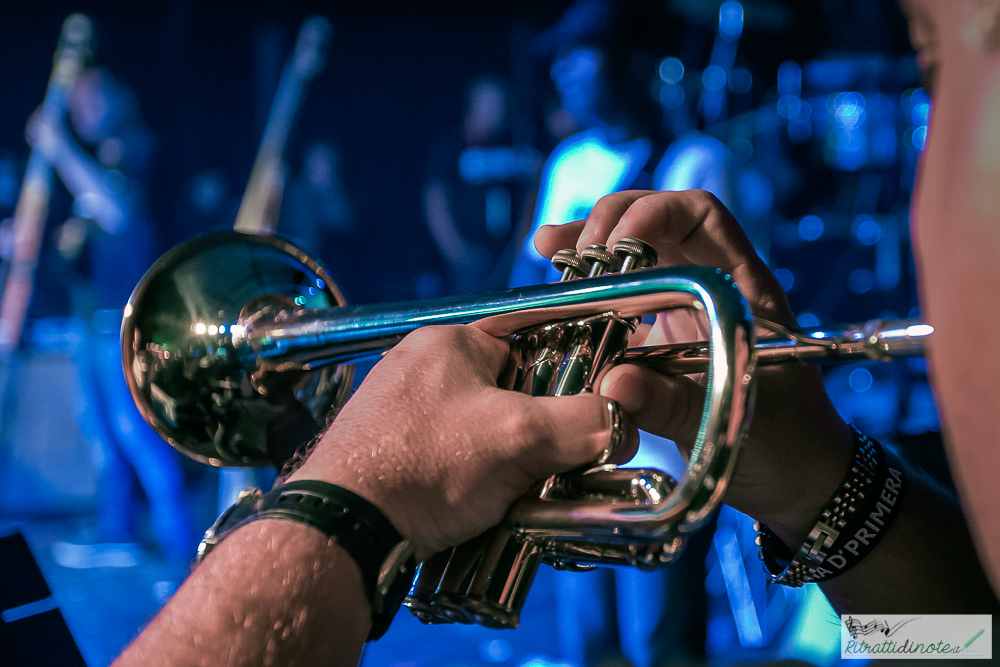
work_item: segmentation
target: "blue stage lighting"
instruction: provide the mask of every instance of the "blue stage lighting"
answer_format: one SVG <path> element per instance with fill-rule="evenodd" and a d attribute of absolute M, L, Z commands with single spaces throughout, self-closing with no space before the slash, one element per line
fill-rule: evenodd
<path fill-rule="evenodd" d="M 659 76 L 665 83 L 672 84 L 678 84 L 683 78 L 685 71 L 684 64 L 677 58 L 673 57 L 669 57 L 662 60 L 659 65 L 658 70 Z"/>
<path fill-rule="evenodd" d="M 814 241 L 820 238 L 824 232 L 824 223 L 818 216 L 812 215 L 807 215 L 801 219 L 798 225 L 798 231 L 801 238 L 807 241 Z"/>
<path fill-rule="evenodd" d="M 778 281 L 784 291 L 787 292 L 791 290 L 794 285 L 794 275 L 790 270 L 782 268 L 774 270 L 773 275 Z"/>
<path fill-rule="evenodd" d="M 874 287 L 875 279 L 873 272 L 867 269 L 857 269 L 850 274 L 849 279 L 849 287 L 852 292 L 859 294 L 865 293 L 869 291 Z"/>
<path fill-rule="evenodd" d="M 719 13 L 719 30 L 722 35 L 731 39 L 739 38 L 743 30 L 744 14 L 743 6 L 735 0 L 729 0 L 721 5 Z"/>
<path fill-rule="evenodd" d="M 726 84 L 727 78 L 725 70 L 721 67 L 717 65 L 710 65 L 703 71 L 702 81 L 705 88 L 711 91 L 717 91 L 722 89 Z"/>
<path fill-rule="evenodd" d="M 858 241 L 860 243 L 865 246 L 871 246 L 877 243 L 880 239 L 882 235 L 882 230 L 880 225 L 871 216 L 862 214 L 856 217 L 852 224 L 852 233 Z"/>
<path fill-rule="evenodd" d="M 860 393 L 868 391 L 871 387 L 873 383 L 873 378 L 870 372 L 864 368 L 856 368 L 849 373 L 848 383 L 851 389 L 856 392 Z"/>

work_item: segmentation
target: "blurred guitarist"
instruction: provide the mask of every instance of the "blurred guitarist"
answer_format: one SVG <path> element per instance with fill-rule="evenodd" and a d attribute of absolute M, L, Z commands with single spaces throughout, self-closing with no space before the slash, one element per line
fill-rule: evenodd
<path fill-rule="evenodd" d="M 54 122 L 38 113 L 28 123 L 27 137 L 33 148 L 46 159 L 74 198 L 73 216 L 57 229 L 56 247 L 70 268 L 67 272 L 74 313 L 91 324 L 76 359 L 81 379 L 77 408 L 79 426 L 95 451 L 101 475 L 97 541 L 117 553 L 102 551 L 93 545 L 59 544 L 53 554 L 64 565 L 80 567 L 136 562 L 139 527 L 136 512 L 136 477 L 148 499 L 155 537 L 166 556 L 186 563 L 197 539 L 184 500 L 182 472 L 178 457 L 147 425 L 133 404 L 122 375 L 118 332 L 122 309 L 135 285 L 154 259 L 153 226 L 145 207 L 143 183 L 152 153 L 152 138 L 140 120 L 135 95 L 105 70 L 89 69 L 81 73 L 72 89 L 68 101 L 68 125 Z"/>
<path fill-rule="evenodd" d="M 325 52 L 332 30 L 330 23 L 320 16 L 311 16 L 304 21 L 297 38 L 295 49 L 281 77 L 247 187 L 244 193 L 234 226 L 237 231 L 264 233 L 274 232 L 276 226 L 285 184 L 285 166 L 284 155 L 290 132 L 307 85 L 321 70 L 324 64 Z"/>

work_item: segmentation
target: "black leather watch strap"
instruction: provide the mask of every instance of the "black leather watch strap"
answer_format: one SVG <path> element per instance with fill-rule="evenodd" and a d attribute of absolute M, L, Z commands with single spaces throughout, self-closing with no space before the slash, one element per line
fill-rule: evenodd
<path fill-rule="evenodd" d="M 206 534 L 199 549 L 199 562 L 224 538 L 239 527 L 258 519 L 275 518 L 294 521 L 311 526 L 337 542 L 357 563 L 372 613 L 372 627 L 368 640 L 377 639 L 383 635 L 410 588 L 416 567 L 412 548 L 378 509 L 365 499 L 343 488 L 321 481 L 297 481 L 284 484 L 263 495 L 255 489 L 242 492 L 239 501 L 222 515 Z"/>

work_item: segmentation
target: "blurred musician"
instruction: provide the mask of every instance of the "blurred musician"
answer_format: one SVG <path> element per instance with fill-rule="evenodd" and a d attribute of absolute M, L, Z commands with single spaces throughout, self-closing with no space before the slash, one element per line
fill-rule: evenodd
<path fill-rule="evenodd" d="M 30 120 L 27 133 L 30 144 L 48 160 L 74 198 L 73 216 L 58 229 L 56 245 L 69 266 L 69 283 L 74 313 L 88 321 L 90 328 L 76 358 L 81 378 L 81 390 L 77 406 L 80 428 L 94 449 L 100 473 L 99 543 L 130 544 L 139 541 L 135 476 L 149 500 L 155 537 L 167 555 L 181 562 L 187 558 L 196 536 L 183 500 L 182 473 L 177 455 L 151 430 L 136 409 L 122 377 L 118 331 L 122 308 L 138 280 L 154 259 L 153 225 L 146 210 L 142 183 L 151 158 L 152 139 L 140 121 L 135 95 L 105 70 L 94 69 L 82 72 L 72 90 L 68 107 L 70 127 L 48 123 L 39 113 Z M 97 552 L 88 545 L 76 550 L 72 544 L 61 544 L 56 557 L 85 567 Z M 91 562 L 99 566 L 103 562 L 99 556 Z"/>
<path fill-rule="evenodd" d="M 535 181 L 541 159 L 535 150 L 527 146 L 512 146 L 509 140 L 509 93 L 506 81 L 490 76 L 480 76 L 470 84 L 467 92 L 465 114 L 460 130 L 443 142 L 431 156 L 428 178 L 423 195 L 424 214 L 432 237 L 447 267 L 447 294 L 459 294 L 500 289 L 505 285 L 513 256 L 511 245 L 523 234 L 522 223 L 527 217 L 528 191 Z"/>
<path fill-rule="evenodd" d="M 530 285 L 559 279 L 549 263 L 533 248 L 534 233 L 543 225 L 564 223 L 584 217 L 601 196 L 625 189 L 709 190 L 730 208 L 734 205 L 730 186 L 731 176 L 728 149 L 719 141 L 697 131 L 691 112 L 681 103 L 664 116 L 649 95 L 649 82 L 653 71 L 652 60 L 640 57 L 642 47 L 632 36 L 637 20 L 656 21 L 658 17 L 636 17 L 602 0 L 581 0 L 572 6 L 557 24 L 538 37 L 539 48 L 555 54 L 550 74 L 560 99 L 562 115 L 567 116 L 577 131 L 559 144 L 546 161 L 532 227 L 515 262 L 509 282 L 511 286 Z"/>
<path fill-rule="evenodd" d="M 335 145 L 327 141 L 314 141 L 304 150 L 300 171 L 292 177 L 282 200 L 278 228 L 282 234 L 312 254 L 322 257 L 334 266 L 340 266 L 341 257 L 330 258 L 326 250 L 328 237 L 332 236 L 343 242 L 354 227 L 353 209 L 344 180 L 341 155 Z M 337 245 L 347 246 L 346 242 Z"/>

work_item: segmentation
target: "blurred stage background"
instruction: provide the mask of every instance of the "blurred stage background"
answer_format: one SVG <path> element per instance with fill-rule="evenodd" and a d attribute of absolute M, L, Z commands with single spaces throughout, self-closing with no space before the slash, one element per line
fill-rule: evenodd
<path fill-rule="evenodd" d="M 346 5 L 171 0 L 155 6 L 120 2 L 43 2 L 0 5 L 0 252 L 10 261 L 11 223 L 29 151 L 24 128 L 43 98 L 61 25 L 70 12 L 84 12 L 95 22 L 95 53 L 111 128 L 93 137 L 70 121 L 68 133 L 100 167 L 105 186 L 122 197 L 144 234 L 141 253 L 125 242 L 99 244 L 109 225 L 55 179 L 35 288 L 21 346 L 10 360 L 0 416 L 0 529 L 24 531 L 88 665 L 106 665 L 183 581 L 189 548 L 217 514 L 219 475 L 179 458 L 138 464 L 146 455 L 106 443 L 137 427 L 121 416 L 93 353 L 114 334 L 117 303 L 101 303 L 102 274 L 128 275 L 178 242 L 204 232 L 232 227 L 278 84 L 302 21 L 313 13 L 329 18 L 333 31 L 324 66 L 306 91 L 285 152 L 285 190 L 277 228 L 326 264 L 350 303 L 408 300 L 505 286 L 544 202 L 559 201 L 556 156 L 572 157 L 584 176 L 562 222 L 581 216 L 603 191 L 652 183 L 657 165 L 675 157 L 667 183 L 715 183 L 786 290 L 803 326 L 919 316 L 908 226 L 908 202 L 930 111 L 897 4 L 878 1 L 684 0 L 395 3 L 382 0 Z M 476 627 L 422 627 L 403 610 L 386 638 L 368 648 L 363 665 L 545 665 L 751 663 L 783 657 L 825 666 L 839 662 L 836 618 L 816 587 L 794 590 L 765 586 L 747 518 L 725 508 L 706 547 L 705 571 L 695 584 L 706 612 L 682 650 L 648 639 L 682 610 L 653 599 L 663 591 L 638 579 L 606 585 L 598 605 L 571 608 L 564 580 L 542 572 L 516 632 L 495 632 Z M 827 372 L 828 386 L 845 418 L 948 477 L 935 436 L 938 423 L 923 361 L 842 366 Z M 578 148 L 580 137 L 598 136 L 604 147 L 636 146 L 647 179 L 636 173 L 614 186 L 585 180 L 598 170 Z M 175 540 L 164 539 L 164 506 L 184 508 Z M 103 487 L 111 478 L 122 488 L 114 500 Z M 103 532 L 110 520 L 122 535 L 111 540 Z M 116 502 L 122 516 L 107 518 L 107 504 Z"/>

